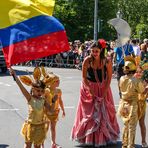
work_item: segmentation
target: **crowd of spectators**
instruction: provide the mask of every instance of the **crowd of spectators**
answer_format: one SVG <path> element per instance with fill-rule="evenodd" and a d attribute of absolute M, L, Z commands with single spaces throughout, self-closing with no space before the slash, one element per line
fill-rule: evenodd
<path fill-rule="evenodd" d="M 28 64 L 32 65 L 33 64 L 42 65 L 50 67 L 67 68 L 74 68 L 81 69 L 83 60 L 89 53 L 89 48 L 93 41 L 93 40 L 86 41 L 82 43 L 80 40 L 76 40 L 73 42 L 69 42 L 70 46 L 70 50 L 68 51 L 57 54 L 47 57 L 26 63 L 28 66 Z M 143 42 L 139 42 L 139 40 L 137 39 L 131 39 L 129 43 L 130 44 L 131 44 L 134 50 L 136 56 L 140 56 L 142 60 L 148 60 L 148 39 L 144 39 Z M 116 46 L 115 41 L 108 41 L 107 44 L 106 52 L 106 56 L 109 56 L 112 60 L 113 58 L 114 52 L 114 48 L 116 48 Z M 112 64 L 115 65 L 117 64 L 115 63 Z M 115 70 L 115 66 L 114 67 L 114 72 Z"/>

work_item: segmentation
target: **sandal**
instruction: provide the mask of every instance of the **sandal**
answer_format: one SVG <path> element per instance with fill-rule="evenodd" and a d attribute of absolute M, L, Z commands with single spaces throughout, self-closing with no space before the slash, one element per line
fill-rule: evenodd
<path fill-rule="evenodd" d="M 56 144 L 52 144 L 51 148 L 62 148 L 60 145 Z"/>

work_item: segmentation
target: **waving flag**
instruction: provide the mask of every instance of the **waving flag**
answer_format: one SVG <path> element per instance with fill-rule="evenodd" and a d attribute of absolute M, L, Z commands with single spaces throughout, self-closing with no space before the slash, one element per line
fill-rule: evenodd
<path fill-rule="evenodd" d="M 2 44 L 4 56 L 5 56 L 6 62 L 8 67 L 14 64 L 23 62 L 47 56 L 58 53 L 64 51 L 69 50 L 69 46 L 65 30 L 63 26 L 57 19 L 50 15 L 52 15 L 52 14 L 55 2 L 54 0 L 33 0 L 35 1 L 27 0 L 1 0 L 0 3 L 0 40 Z"/>

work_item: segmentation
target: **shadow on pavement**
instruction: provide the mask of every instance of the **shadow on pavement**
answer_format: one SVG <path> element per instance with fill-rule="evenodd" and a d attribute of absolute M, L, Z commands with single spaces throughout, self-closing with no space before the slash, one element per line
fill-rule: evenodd
<path fill-rule="evenodd" d="M 6 148 L 10 146 L 5 144 L 0 144 L 0 148 Z"/>
<path fill-rule="evenodd" d="M 120 141 L 118 141 L 117 144 L 115 144 L 104 146 L 100 146 L 99 148 L 121 148 L 122 146 L 122 142 Z M 79 145 L 75 145 L 75 147 L 84 148 L 96 148 L 98 147 L 93 146 L 89 146 Z M 141 148 L 141 145 L 137 145 L 136 143 L 135 148 Z"/>
<path fill-rule="evenodd" d="M 16 70 L 14 69 L 16 73 L 18 76 L 21 75 L 28 75 L 28 74 L 32 75 L 32 72 L 27 72 L 25 68 L 25 70 Z M 6 73 L 0 73 L 0 78 L 2 75 L 2 77 L 6 76 L 10 76 L 8 69 Z M 0 148 L 1 148 L 1 147 L 0 146 Z"/>

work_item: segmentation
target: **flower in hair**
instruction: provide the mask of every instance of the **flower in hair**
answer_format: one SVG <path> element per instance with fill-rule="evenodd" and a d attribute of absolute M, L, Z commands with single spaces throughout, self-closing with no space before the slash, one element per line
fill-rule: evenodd
<path fill-rule="evenodd" d="M 99 39 L 98 42 L 101 46 L 102 48 L 106 48 L 106 41 L 103 39 Z"/>

